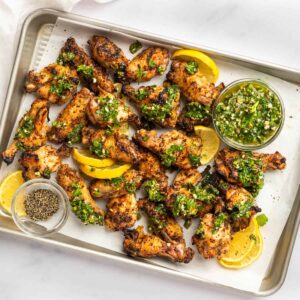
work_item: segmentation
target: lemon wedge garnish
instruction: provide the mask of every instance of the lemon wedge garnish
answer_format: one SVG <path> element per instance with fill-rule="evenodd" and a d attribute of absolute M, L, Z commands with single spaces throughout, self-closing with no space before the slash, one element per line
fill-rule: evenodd
<path fill-rule="evenodd" d="M 1 182 L 0 187 L 0 204 L 1 206 L 6 212 L 11 213 L 11 205 L 14 194 L 19 187 L 24 183 L 24 180 L 22 176 L 22 171 L 16 171 L 9 175 Z M 17 210 L 24 210 L 24 208 L 20 208 Z"/>
<path fill-rule="evenodd" d="M 78 149 L 74 148 L 73 153 L 73 158 L 79 163 L 91 166 L 100 168 L 104 167 L 108 167 L 114 165 L 115 163 L 115 161 L 111 159 L 101 159 L 97 158 L 94 156 L 87 150 Z"/>
<path fill-rule="evenodd" d="M 183 50 L 178 50 L 173 53 L 172 58 L 173 59 L 185 61 L 195 61 L 198 65 L 199 71 L 211 82 L 215 83 L 217 80 L 219 76 L 219 71 L 217 66 L 215 62 L 208 56 L 200 51 L 188 49 L 181 49 Z"/>
<path fill-rule="evenodd" d="M 194 127 L 195 134 L 201 138 L 202 143 L 201 160 L 200 158 L 201 165 L 203 165 L 207 164 L 214 158 L 218 151 L 220 146 L 220 141 L 214 129 L 200 125 Z"/>
<path fill-rule="evenodd" d="M 80 167 L 81 171 L 85 174 L 91 177 L 99 179 L 109 179 L 119 177 L 125 172 L 132 167 L 131 166 L 130 164 L 117 165 L 114 165 L 110 167 L 103 168 L 99 168 L 87 165 L 85 165 L 81 164 Z"/>

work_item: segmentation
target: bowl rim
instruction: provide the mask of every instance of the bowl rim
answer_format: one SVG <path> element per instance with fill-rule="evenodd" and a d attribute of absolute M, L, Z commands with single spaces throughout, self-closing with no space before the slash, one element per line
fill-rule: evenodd
<path fill-rule="evenodd" d="M 280 95 L 269 83 L 264 80 L 257 78 L 242 78 L 244 79 L 239 79 L 232 82 L 224 88 L 216 100 L 213 105 L 212 112 L 212 120 L 213 126 L 217 134 L 222 141 L 227 145 L 233 148 L 238 150 L 249 151 L 261 149 L 271 144 L 279 135 L 283 128 L 285 121 L 285 109 L 282 97 Z M 221 102 L 222 98 L 229 90 L 244 83 L 255 83 L 263 86 L 267 88 L 275 94 L 279 100 L 281 108 L 282 115 L 280 124 L 277 129 L 275 133 L 267 140 L 263 143 L 258 145 L 246 144 L 242 144 L 235 141 L 231 139 L 224 137 L 220 131 L 215 123 L 216 121 L 216 109 L 217 105 Z"/>
<path fill-rule="evenodd" d="M 24 182 L 16 191 L 13 196 L 11 207 L 11 215 L 15 224 L 21 231 L 29 235 L 37 237 L 47 237 L 56 233 L 63 227 L 67 220 L 69 215 L 69 200 L 67 195 L 64 189 L 54 181 L 50 179 L 42 178 L 35 178 L 37 179 L 32 179 Z M 53 187 L 58 193 L 61 196 L 63 204 L 62 208 L 63 210 L 62 216 L 57 224 L 53 229 L 49 230 L 45 233 L 36 233 L 33 231 L 28 231 L 24 225 L 23 227 L 21 223 L 18 219 L 15 209 L 15 204 L 17 196 L 20 192 L 29 186 L 36 184 L 47 184 Z M 36 222 L 33 219 L 32 222 Z"/>

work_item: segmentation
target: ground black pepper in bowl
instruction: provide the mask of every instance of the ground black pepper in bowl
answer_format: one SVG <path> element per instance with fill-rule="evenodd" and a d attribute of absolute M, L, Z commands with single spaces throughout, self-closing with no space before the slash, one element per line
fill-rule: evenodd
<path fill-rule="evenodd" d="M 32 220 L 37 221 L 44 221 L 46 220 L 57 212 L 59 208 L 59 199 L 57 195 L 51 191 L 46 189 L 39 189 L 29 193 L 26 197 L 24 203 L 26 213 Z"/>

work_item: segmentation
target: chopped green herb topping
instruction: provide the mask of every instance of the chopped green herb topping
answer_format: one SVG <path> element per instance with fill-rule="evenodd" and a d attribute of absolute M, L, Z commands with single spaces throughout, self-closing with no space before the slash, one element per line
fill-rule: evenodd
<path fill-rule="evenodd" d="M 145 190 L 147 194 L 150 201 L 160 202 L 165 200 L 165 194 L 164 196 L 161 192 L 160 194 L 160 186 L 156 180 L 154 179 L 150 179 L 152 180 L 147 180 L 143 185 L 143 187 Z"/>
<path fill-rule="evenodd" d="M 216 217 L 215 218 L 214 224 L 212 229 L 212 233 L 215 234 L 219 228 L 220 228 L 227 218 L 227 215 L 223 214 L 225 213 L 221 213 Z"/>
<path fill-rule="evenodd" d="M 53 78 L 57 80 L 56 83 L 51 85 L 50 88 L 50 93 L 58 95 L 59 97 L 63 97 L 66 92 L 66 91 L 70 91 L 72 89 L 72 85 L 70 81 L 63 75 Z"/>
<path fill-rule="evenodd" d="M 189 154 L 189 159 L 191 163 L 191 164 L 193 167 L 197 167 L 201 165 L 201 161 L 200 163 L 201 158 L 199 156 L 191 154 Z"/>
<path fill-rule="evenodd" d="M 136 186 L 134 182 L 126 182 L 125 184 L 125 188 L 128 193 L 131 194 L 135 193 L 136 189 Z"/>
<path fill-rule="evenodd" d="M 47 178 L 48 180 L 50 178 L 51 174 L 51 170 L 48 168 L 46 168 L 43 172 L 43 177 Z"/>
<path fill-rule="evenodd" d="M 84 125 L 80 123 L 81 124 L 76 125 L 73 129 L 67 136 L 68 143 L 73 144 L 80 143 L 82 138 L 82 134 L 81 132 Z"/>
<path fill-rule="evenodd" d="M 119 177 L 118 177 L 110 179 L 110 181 L 113 185 L 117 186 L 122 185 L 120 184 L 124 182 L 124 178 L 125 177 L 121 176 Z"/>
<path fill-rule="evenodd" d="M 182 152 L 185 146 L 183 145 L 171 145 L 165 152 L 160 155 L 162 160 L 162 164 L 167 167 L 172 167 L 170 166 L 176 162 L 176 158 L 175 154 L 178 153 Z"/>
<path fill-rule="evenodd" d="M 255 234 L 250 234 L 249 237 L 249 239 L 255 241 L 255 243 L 257 239 Z"/>
<path fill-rule="evenodd" d="M 65 65 L 64 64 L 74 60 L 75 56 L 76 55 L 72 52 L 64 52 L 62 53 L 58 56 L 57 63 L 61 65 Z"/>
<path fill-rule="evenodd" d="M 194 120 L 203 120 L 211 117 L 211 110 L 210 106 L 205 105 L 195 102 L 191 102 L 186 105 L 186 110 L 184 114 L 185 117 L 190 118 Z"/>
<path fill-rule="evenodd" d="M 141 66 L 138 66 L 137 75 L 138 83 L 140 83 L 143 79 L 143 78 L 146 74 L 146 73 Z"/>
<path fill-rule="evenodd" d="M 198 208 L 197 204 L 195 200 L 188 197 L 186 195 L 180 194 L 181 195 L 177 195 L 175 202 L 173 204 L 172 212 L 175 218 L 176 217 L 181 216 L 186 217 L 190 217 L 195 216 L 198 212 Z"/>
<path fill-rule="evenodd" d="M 79 67 L 78 65 L 77 71 L 79 75 L 83 76 L 86 80 L 91 81 L 95 83 L 96 82 L 96 78 L 94 76 L 94 71 L 93 66 L 81 65 Z"/>
<path fill-rule="evenodd" d="M 23 142 L 17 142 L 16 145 L 17 149 L 21 151 L 25 151 L 26 149 L 26 147 Z"/>
<path fill-rule="evenodd" d="M 245 201 L 235 204 L 231 216 L 234 220 L 241 218 L 249 218 L 251 215 L 251 209 L 254 205 L 254 199 L 249 197 L 249 199 Z"/>
<path fill-rule="evenodd" d="M 21 122 L 21 123 L 16 133 L 15 138 L 19 139 L 20 138 L 24 138 L 30 136 L 34 129 L 34 121 L 32 117 L 28 115 L 25 115 Z"/>
<path fill-rule="evenodd" d="M 141 42 L 139 42 L 138 40 L 136 41 L 130 45 L 129 50 L 132 54 L 134 54 L 142 48 L 142 46 Z"/>
<path fill-rule="evenodd" d="M 90 151 L 95 154 L 100 158 L 106 158 L 108 155 L 107 151 L 103 148 L 103 144 L 102 141 L 98 140 L 93 140 L 91 145 L 90 147 Z"/>
<path fill-rule="evenodd" d="M 152 59 L 151 57 L 149 60 L 149 65 L 150 69 L 152 69 L 156 67 L 156 64 Z"/>
<path fill-rule="evenodd" d="M 162 75 L 164 73 L 165 69 L 165 67 L 161 65 L 162 66 L 157 66 L 156 68 L 156 72 L 160 75 Z"/>
<path fill-rule="evenodd" d="M 261 215 L 256 216 L 256 220 L 259 226 L 261 227 L 265 225 L 268 221 L 268 217 L 264 214 L 259 214 Z"/>
<path fill-rule="evenodd" d="M 53 121 L 52 124 L 53 127 L 58 128 L 65 128 L 66 127 L 66 123 L 64 122 L 57 121 Z"/>
<path fill-rule="evenodd" d="M 194 61 L 190 61 L 192 62 L 187 62 L 185 69 L 188 74 L 191 75 L 195 74 L 198 70 L 198 64 Z"/>
<path fill-rule="evenodd" d="M 200 236 L 198 237 L 203 238 L 204 234 L 204 230 L 202 224 L 200 224 L 196 230 L 195 233 L 195 235 Z"/>
<path fill-rule="evenodd" d="M 200 200 L 206 203 L 210 203 L 215 200 L 218 195 L 219 195 L 219 191 L 216 188 L 209 184 L 208 184 L 204 186 L 197 186 L 189 185 L 188 188 L 191 192 L 193 196 L 194 199 L 199 200 Z"/>
<path fill-rule="evenodd" d="M 119 124 L 118 119 L 118 114 L 119 100 L 115 97 L 99 97 L 98 100 L 99 105 L 100 109 L 96 110 L 96 114 L 100 116 L 103 121 L 108 122 L 113 122 L 114 126 Z"/>
<path fill-rule="evenodd" d="M 147 89 L 141 88 L 135 93 L 135 97 L 139 100 L 143 100 L 147 97 L 149 96 L 149 91 L 145 90 Z"/>

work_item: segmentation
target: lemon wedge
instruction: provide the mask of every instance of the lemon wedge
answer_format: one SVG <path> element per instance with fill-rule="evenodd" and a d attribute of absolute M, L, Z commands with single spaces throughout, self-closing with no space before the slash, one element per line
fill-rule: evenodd
<path fill-rule="evenodd" d="M 246 229 L 235 234 L 231 243 L 229 252 L 223 257 L 218 261 L 223 267 L 233 269 L 239 269 L 247 267 L 259 258 L 262 252 L 264 242 L 259 227 L 256 222 L 255 218 L 252 218 L 250 224 Z"/>
<path fill-rule="evenodd" d="M 195 134 L 201 138 L 202 142 L 201 160 L 200 158 L 201 165 L 203 165 L 207 164 L 214 158 L 218 151 L 220 146 L 220 141 L 214 129 L 200 125 L 194 127 Z"/>
<path fill-rule="evenodd" d="M 217 66 L 215 62 L 208 56 L 200 51 L 188 49 L 181 49 L 183 50 L 178 50 L 173 53 L 172 58 L 173 59 L 185 61 L 195 61 L 198 65 L 199 71 L 211 82 L 215 83 L 217 80 L 219 76 L 219 71 Z"/>
<path fill-rule="evenodd" d="M 85 174 L 91 177 L 99 179 L 109 179 L 119 177 L 126 171 L 131 168 L 131 165 L 129 164 L 118 165 L 114 165 L 110 167 L 103 168 L 99 168 L 87 165 L 85 165 L 81 164 L 80 167 L 81 171 Z"/>
<path fill-rule="evenodd" d="M 24 183 L 24 180 L 22 176 L 22 171 L 16 171 L 9 175 L 1 182 L 0 187 L 0 204 L 1 206 L 6 212 L 11 213 L 11 204 L 14 194 L 19 187 Z M 19 210 L 24 210 L 24 208 L 19 208 Z"/>
<path fill-rule="evenodd" d="M 73 153 L 73 158 L 78 162 L 82 164 L 88 165 L 94 167 L 102 168 L 103 167 L 107 167 L 111 166 L 115 164 L 115 161 L 111 159 L 99 159 L 92 155 L 91 154 L 88 150 L 85 150 L 74 148 Z"/>

